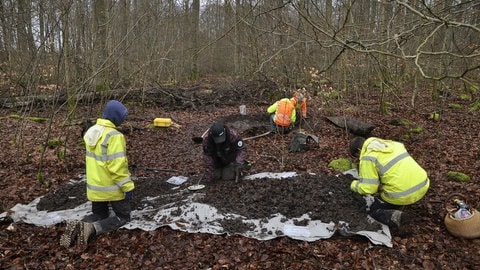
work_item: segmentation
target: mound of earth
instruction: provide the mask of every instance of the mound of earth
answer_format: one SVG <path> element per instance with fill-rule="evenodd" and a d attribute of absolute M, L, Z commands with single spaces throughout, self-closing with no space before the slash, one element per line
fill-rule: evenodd
<path fill-rule="evenodd" d="M 343 221 L 348 223 L 351 231 L 380 229 L 378 224 L 371 224 L 366 228 L 365 199 L 349 191 L 349 184 L 353 178 L 348 175 L 328 176 L 304 174 L 292 178 L 272 179 L 266 178 L 253 180 L 229 181 L 219 181 L 206 184 L 205 188 L 197 192 L 201 192 L 202 196 L 195 197 L 198 202 L 207 204 L 215 207 L 222 213 L 232 213 L 240 215 L 248 219 L 267 219 L 279 213 L 289 219 L 294 219 L 296 225 L 303 226 L 307 225 L 309 220 L 320 220 L 325 223 Z M 133 209 L 140 210 L 149 206 L 156 208 L 169 204 L 181 204 L 192 192 L 187 190 L 188 185 L 198 184 L 199 177 L 191 177 L 188 181 L 177 187 L 166 182 L 166 179 L 152 178 L 137 178 L 134 198 L 132 201 Z M 86 202 L 84 182 L 77 182 L 42 197 L 37 206 L 37 210 L 55 211 L 73 208 Z M 247 229 L 241 220 L 227 220 L 226 233 L 242 233 Z M 308 214 L 310 219 L 297 219 L 304 214 Z M 146 199 L 150 197 L 156 197 L 155 201 Z"/>

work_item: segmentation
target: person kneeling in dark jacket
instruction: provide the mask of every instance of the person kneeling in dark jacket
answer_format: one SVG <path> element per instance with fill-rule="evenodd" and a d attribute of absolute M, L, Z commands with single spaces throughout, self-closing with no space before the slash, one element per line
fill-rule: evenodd
<path fill-rule="evenodd" d="M 241 177 L 245 162 L 246 162 L 246 148 L 244 142 L 235 129 L 231 128 L 220 122 L 215 122 L 210 128 L 207 136 L 203 141 L 203 157 L 205 169 L 204 177 L 208 183 L 215 180 L 237 180 Z"/>

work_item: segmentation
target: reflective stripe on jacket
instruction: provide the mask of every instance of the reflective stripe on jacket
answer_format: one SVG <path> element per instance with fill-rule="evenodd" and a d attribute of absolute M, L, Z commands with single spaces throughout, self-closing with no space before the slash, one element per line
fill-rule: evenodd
<path fill-rule="evenodd" d="M 86 147 L 86 167 L 87 189 L 87 198 L 91 201 L 118 201 L 124 199 L 124 193 L 134 189 L 134 182 L 131 180 L 128 168 L 128 163 L 126 155 L 126 143 L 124 135 L 115 129 L 115 125 L 110 120 L 102 119 L 97 119 L 96 125 L 92 126 L 84 135 L 84 139 Z"/>
<path fill-rule="evenodd" d="M 408 153 L 403 144 L 398 142 L 371 137 L 367 139 L 363 145 L 360 155 L 359 170 L 359 180 L 353 180 L 350 186 L 351 190 L 362 195 L 378 193 L 380 185 L 382 199 L 389 203 L 396 205 L 407 205 L 415 203 L 425 195 L 429 187 L 430 183 L 426 172 Z"/>
<path fill-rule="evenodd" d="M 284 98 L 276 102 L 269 107 L 267 108 L 267 112 L 271 114 L 271 113 L 275 113 L 274 120 L 275 123 L 280 126 L 289 126 L 296 121 L 296 117 L 295 102 L 288 98 Z"/>

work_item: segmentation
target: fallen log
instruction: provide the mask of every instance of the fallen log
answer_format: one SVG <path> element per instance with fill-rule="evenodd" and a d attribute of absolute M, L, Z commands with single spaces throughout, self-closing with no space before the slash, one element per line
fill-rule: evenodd
<path fill-rule="evenodd" d="M 374 125 L 367 123 L 362 122 L 358 120 L 344 116 L 340 116 L 336 117 L 326 117 L 328 120 L 337 126 L 345 129 L 349 132 L 355 135 L 365 137 L 369 137 L 371 132 L 375 127 Z"/>

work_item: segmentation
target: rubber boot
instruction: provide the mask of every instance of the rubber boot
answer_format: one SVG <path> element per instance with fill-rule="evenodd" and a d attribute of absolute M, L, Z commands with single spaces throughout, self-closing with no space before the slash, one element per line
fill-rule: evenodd
<path fill-rule="evenodd" d="M 80 222 L 75 220 L 71 221 L 68 221 L 64 232 L 61 236 L 60 239 L 60 245 L 67 248 L 71 246 L 76 240 L 78 236 L 79 230 L 79 226 Z"/>
<path fill-rule="evenodd" d="M 90 239 L 94 236 L 95 236 L 96 232 L 95 228 L 93 224 L 94 223 L 80 222 L 79 227 L 79 232 L 77 241 L 77 245 L 85 247 L 88 243 Z"/>
<path fill-rule="evenodd" d="M 386 225 L 391 226 L 401 227 L 403 223 L 404 224 L 405 220 L 404 216 L 405 216 L 404 212 L 399 210 L 389 209 L 378 209 L 369 213 L 374 219 Z"/>

